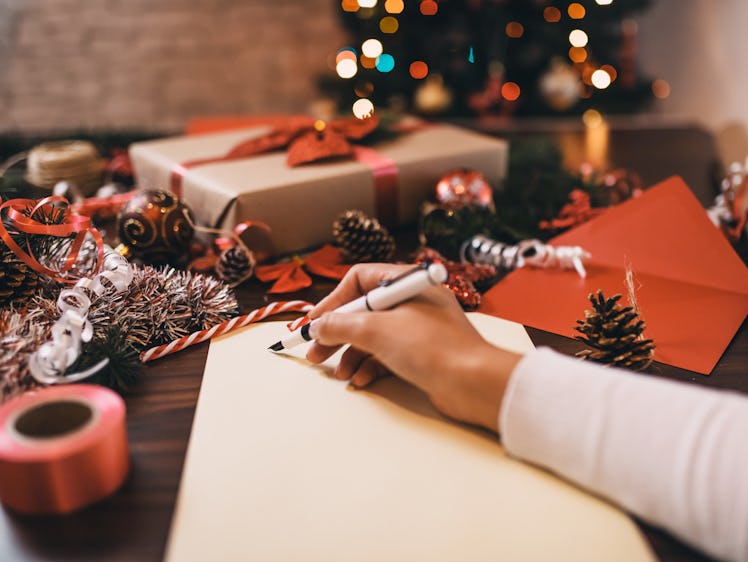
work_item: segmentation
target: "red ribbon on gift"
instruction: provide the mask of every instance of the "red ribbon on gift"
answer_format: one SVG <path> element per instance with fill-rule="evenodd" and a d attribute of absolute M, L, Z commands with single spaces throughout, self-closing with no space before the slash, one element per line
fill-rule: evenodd
<path fill-rule="evenodd" d="M 17 257 L 33 270 L 49 276 L 58 282 L 74 283 L 78 280 L 63 276 L 72 269 L 76 262 L 81 248 L 87 234 L 91 234 L 97 246 L 97 260 L 91 275 L 96 274 L 103 260 L 104 248 L 103 239 L 89 217 L 71 213 L 68 200 L 60 196 L 51 196 L 39 200 L 21 199 L 8 200 L 0 206 L 0 216 L 7 208 L 7 222 L 18 233 L 37 235 L 44 235 L 65 238 L 75 235 L 72 241 L 64 263 L 59 269 L 55 270 L 42 265 L 33 254 L 29 244 L 27 243 L 28 252 L 19 246 L 0 219 L 0 238 Z M 46 224 L 37 220 L 33 217 L 46 206 L 52 208 L 55 203 L 64 205 L 62 220 L 59 224 Z"/>
<path fill-rule="evenodd" d="M 376 114 L 362 119 L 351 117 L 326 122 L 306 117 L 289 117 L 276 124 L 267 134 L 239 143 L 223 156 L 190 160 L 173 166 L 170 182 L 171 189 L 176 195 L 181 196 L 183 175 L 190 169 L 202 165 L 245 158 L 279 149 L 287 148 L 287 165 L 293 167 L 335 157 L 352 157 L 372 170 L 375 190 L 375 205 L 378 218 L 386 226 L 396 226 L 398 217 L 398 172 L 395 163 L 390 159 L 370 148 L 353 145 L 351 141 L 360 140 L 377 128 L 379 120 Z M 263 118 L 259 118 L 256 124 L 261 126 Z"/>
<path fill-rule="evenodd" d="M 69 208 L 74 213 L 91 217 L 104 218 L 108 218 L 115 217 L 120 210 L 132 199 L 137 192 L 135 189 L 127 192 L 113 195 L 106 197 L 89 197 L 77 203 L 71 204 Z"/>
<path fill-rule="evenodd" d="M 340 280 L 352 266 L 351 264 L 344 264 L 339 249 L 327 244 L 318 250 L 310 254 L 304 259 L 294 256 L 290 262 L 286 262 L 263 266 L 258 266 L 255 271 L 256 277 L 264 282 L 275 281 L 275 284 L 266 292 L 271 293 L 290 293 L 311 286 L 313 279 L 303 270 L 306 269 L 313 274 L 332 279 Z"/>

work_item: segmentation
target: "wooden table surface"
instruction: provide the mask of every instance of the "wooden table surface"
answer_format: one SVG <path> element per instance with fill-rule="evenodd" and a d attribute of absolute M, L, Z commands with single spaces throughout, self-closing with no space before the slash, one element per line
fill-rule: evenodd
<path fill-rule="evenodd" d="M 147 365 L 141 380 L 126 396 L 128 429 L 133 468 L 123 487 L 110 498 L 77 513 L 62 517 L 31 517 L 0 510 L 0 561 L 45 560 L 131 560 L 144 561 L 162 560 L 165 548 L 208 349 L 207 342 Z M 607 144 L 607 165 L 628 167 L 640 173 L 647 186 L 674 174 L 682 175 L 706 207 L 714 197 L 709 182 L 710 167 L 715 163 L 716 150 L 711 136 L 695 127 L 684 127 L 618 130 L 613 126 Z M 651 372 L 656 375 L 708 386 L 733 389 L 748 393 L 748 330 L 745 321 L 712 374 L 707 377 L 661 364 L 652 365 Z M 659 558 L 668 561 L 707 560 L 702 556 L 656 529 L 639 524 Z M 585 134 L 579 131 L 555 131 L 550 134 L 560 142 L 569 165 L 575 165 L 585 158 Z M 265 304 L 264 285 L 252 279 L 236 291 L 245 312 Z M 580 346 L 572 340 L 535 329 L 528 329 L 535 345 L 548 345 L 566 353 L 574 353 Z M 315 301 L 332 289 L 333 284 L 318 279 L 313 287 L 288 297 Z M 509 131 L 500 124 L 482 123 L 481 129 L 513 139 L 548 133 Z M 405 232 L 399 235 L 404 244 L 415 244 L 413 233 Z"/>

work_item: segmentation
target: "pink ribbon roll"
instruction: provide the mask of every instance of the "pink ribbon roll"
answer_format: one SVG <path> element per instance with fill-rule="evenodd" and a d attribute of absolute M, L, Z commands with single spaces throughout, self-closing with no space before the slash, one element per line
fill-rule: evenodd
<path fill-rule="evenodd" d="M 111 390 L 99 386 L 82 384 L 50 387 L 21 395 L 0 407 L 0 501 L 11 509 L 28 514 L 61 514 L 71 512 L 107 497 L 116 491 L 125 479 L 129 469 L 129 457 L 125 421 L 125 406 L 123 400 Z"/>

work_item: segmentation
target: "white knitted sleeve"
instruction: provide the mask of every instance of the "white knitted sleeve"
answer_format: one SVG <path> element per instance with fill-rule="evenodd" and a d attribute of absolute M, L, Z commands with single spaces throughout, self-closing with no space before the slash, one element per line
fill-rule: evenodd
<path fill-rule="evenodd" d="M 526 355 L 513 372 L 499 414 L 501 436 L 506 450 L 514 456 L 546 468 L 608 499 L 644 520 L 667 530 L 682 540 L 711 555 L 722 559 L 748 561 L 748 398 L 734 393 L 707 389 L 596 365 L 541 348 Z"/>

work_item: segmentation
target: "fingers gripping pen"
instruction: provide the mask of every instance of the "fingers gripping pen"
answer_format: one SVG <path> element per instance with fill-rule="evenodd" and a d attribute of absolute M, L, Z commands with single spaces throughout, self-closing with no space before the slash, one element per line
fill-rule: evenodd
<path fill-rule="evenodd" d="M 414 297 L 430 287 L 439 285 L 447 281 L 447 271 L 443 264 L 424 262 L 418 266 L 390 280 L 384 281 L 377 287 L 365 295 L 347 303 L 336 309 L 335 312 L 345 313 L 384 310 L 394 307 Z M 290 348 L 303 343 L 311 341 L 309 330 L 314 320 L 293 332 L 268 348 L 274 351 L 279 351 Z"/>

